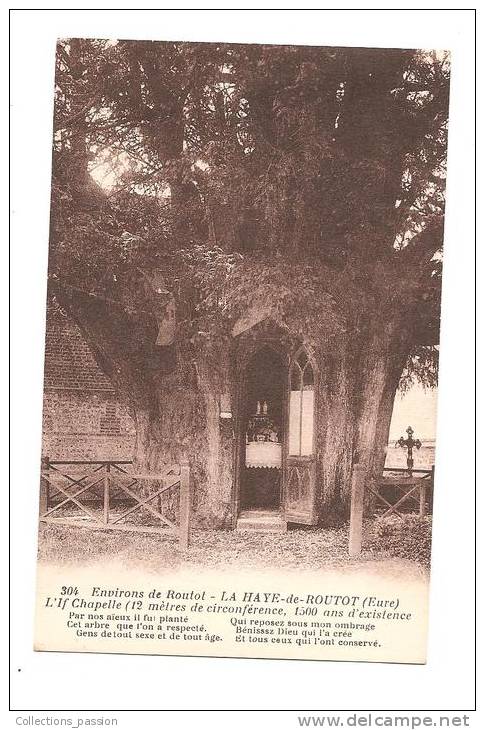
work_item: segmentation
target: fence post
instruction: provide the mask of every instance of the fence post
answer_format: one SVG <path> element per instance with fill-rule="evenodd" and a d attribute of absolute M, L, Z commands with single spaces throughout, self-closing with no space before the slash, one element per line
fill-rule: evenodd
<path fill-rule="evenodd" d="M 360 555 L 362 546 L 363 514 L 366 470 L 363 465 L 355 464 L 352 471 L 351 490 L 351 503 L 349 533 L 349 556 L 354 557 Z"/>
<path fill-rule="evenodd" d="M 48 480 L 49 476 L 49 458 L 50 457 L 46 456 L 41 458 L 41 472 L 40 487 L 39 510 L 39 517 L 41 517 L 48 511 L 49 507 L 49 484 Z M 46 477 L 44 479 L 44 472 Z"/>
<path fill-rule="evenodd" d="M 426 484 L 424 479 L 421 481 L 424 482 L 420 485 L 419 498 L 419 513 L 420 517 L 424 517 L 426 514 Z"/>
<path fill-rule="evenodd" d="M 435 465 L 433 464 L 431 468 L 430 488 L 429 505 L 429 511 L 431 515 L 433 514 L 434 494 L 435 469 Z"/>
<path fill-rule="evenodd" d="M 180 537 L 179 541 L 181 550 L 187 550 L 189 545 L 190 521 L 190 517 L 192 497 L 192 488 L 190 468 L 188 463 L 182 463 L 180 469 Z"/>
<path fill-rule="evenodd" d="M 109 520 L 110 498 L 110 470 L 111 464 L 107 463 L 105 473 L 103 481 L 104 490 L 103 499 L 103 520 L 104 524 L 108 524 Z"/>

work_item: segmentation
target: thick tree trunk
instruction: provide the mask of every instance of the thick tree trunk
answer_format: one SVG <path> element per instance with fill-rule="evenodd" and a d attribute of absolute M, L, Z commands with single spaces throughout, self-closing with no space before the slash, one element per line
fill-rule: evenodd
<path fill-rule="evenodd" d="M 385 463 L 391 421 L 395 397 L 406 357 L 402 334 L 398 322 L 391 322 L 373 335 L 366 348 L 362 364 L 362 380 L 360 400 L 360 408 L 358 412 L 358 429 L 356 441 L 357 461 L 366 468 L 366 484 L 381 476 Z M 371 492 L 366 492 L 365 501 L 367 510 L 372 511 L 375 500 Z"/>
<path fill-rule="evenodd" d="M 219 368 L 214 368 L 207 352 L 200 352 L 192 362 L 193 369 L 192 378 L 182 377 L 187 364 L 180 366 L 175 373 L 164 378 L 162 383 L 147 397 L 153 399 L 152 407 L 147 407 L 147 398 L 132 404 L 137 433 L 134 458 L 137 468 L 155 472 L 172 464 L 189 462 L 195 486 L 193 509 L 198 524 L 208 527 L 229 527 L 231 519 L 232 468 L 232 433 L 227 433 L 220 423 L 219 408 L 221 386 L 228 378 L 223 359 L 219 362 Z"/>
<path fill-rule="evenodd" d="M 405 360 L 405 348 L 402 343 L 397 323 L 391 323 L 378 330 L 360 334 L 360 339 L 350 336 L 347 342 L 342 342 L 333 354 L 323 352 L 320 358 L 320 375 L 316 417 L 317 455 L 317 500 L 320 522 L 325 523 L 346 519 L 349 513 L 351 480 L 353 464 L 358 463 L 365 467 L 368 482 L 374 477 L 382 474 L 384 466 L 390 426 L 395 396 Z M 368 507 L 372 500 L 367 499 Z"/>
<path fill-rule="evenodd" d="M 71 306 L 100 363 L 111 378 L 123 401 L 129 404 L 135 421 L 137 435 L 134 459 L 137 470 L 155 472 L 171 464 L 189 461 L 195 485 L 194 514 L 201 526 L 230 527 L 233 518 L 234 452 L 235 438 L 232 422 L 220 419 L 220 397 L 227 397 L 235 404 L 240 365 L 232 360 L 230 343 L 221 338 L 201 343 L 178 344 L 168 353 L 168 349 L 146 344 L 144 350 L 117 345 L 105 330 L 106 319 L 95 306 L 89 318 L 89 308 L 76 309 Z M 337 343 L 322 346 L 316 355 L 318 370 L 315 418 L 316 498 L 319 521 L 323 524 L 347 519 L 350 502 L 350 488 L 353 464 L 358 462 L 366 468 L 367 480 L 382 472 L 394 399 L 406 353 L 397 322 L 380 328 L 360 332 L 358 339 L 352 331 L 342 335 Z"/>
<path fill-rule="evenodd" d="M 402 354 L 397 353 L 392 361 L 388 364 L 385 387 L 382 395 L 378 413 L 371 472 L 372 477 L 376 478 L 381 475 L 385 465 L 390 428 L 394 405 L 395 398 L 404 366 L 406 357 Z"/>
<path fill-rule="evenodd" d="M 133 334 L 122 320 L 112 322 L 112 315 L 102 303 L 79 301 L 58 291 L 58 296 L 78 323 L 99 364 L 112 381 L 120 400 L 128 406 L 136 427 L 136 437 L 133 457 L 135 470 L 140 473 L 155 473 L 173 464 L 189 463 L 195 485 L 193 507 L 194 516 L 199 523 L 209 527 L 229 527 L 231 522 L 233 432 L 220 421 L 220 395 L 232 390 L 228 346 L 219 340 L 202 345 L 182 342 L 169 347 L 159 347 L 154 344 L 156 333 L 142 332 L 134 343 L 128 340 Z"/>
<path fill-rule="evenodd" d="M 317 399 L 316 422 L 317 466 L 317 505 L 320 521 L 325 524 L 331 521 L 344 519 L 350 497 L 350 484 L 354 447 L 355 414 L 353 373 L 348 354 L 345 349 L 341 356 L 322 355 Z"/>
<path fill-rule="evenodd" d="M 223 394 L 230 394 L 231 400 L 233 387 L 229 359 L 229 351 L 226 343 L 222 342 L 203 349 L 197 360 L 197 372 L 199 389 L 202 395 L 205 412 L 205 424 L 206 446 L 205 456 L 206 472 L 206 488 L 205 519 L 211 523 L 230 527 L 232 516 L 233 454 L 233 438 L 232 423 L 227 424 L 220 419 L 221 406 L 220 401 Z"/>

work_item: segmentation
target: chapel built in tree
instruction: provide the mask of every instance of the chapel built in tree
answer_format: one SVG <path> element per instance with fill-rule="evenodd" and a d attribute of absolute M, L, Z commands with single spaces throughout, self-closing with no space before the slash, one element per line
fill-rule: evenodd
<path fill-rule="evenodd" d="M 56 304 L 78 323 L 97 361 L 132 414 L 137 429 L 135 459 L 140 469 L 151 470 L 186 459 L 191 463 L 195 486 L 195 514 L 202 525 L 231 526 L 242 508 L 269 507 L 282 510 L 288 522 L 310 523 L 347 515 L 353 464 L 363 465 L 369 477 L 383 469 L 395 393 L 401 381 L 415 376 L 433 386 L 436 375 L 443 225 L 449 70 L 447 54 L 427 51 L 69 39 L 59 42 L 57 56 L 49 294 Z"/>

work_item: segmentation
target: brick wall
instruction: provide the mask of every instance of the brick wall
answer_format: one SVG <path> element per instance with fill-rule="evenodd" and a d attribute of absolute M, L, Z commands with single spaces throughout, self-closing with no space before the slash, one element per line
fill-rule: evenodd
<path fill-rule="evenodd" d="M 44 391 L 43 430 L 43 454 L 53 459 L 75 459 L 96 460 L 113 458 L 125 460 L 131 458 L 135 439 L 135 428 L 126 408 L 119 403 L 109 379 L 99 368 L 80 330 L 75 323 L 60 312 L 49 308 L 47 316 Z"/>
<path fill-rule="evenodd" d="M 46 390 L 44 394 L 43 427 L 43 454 L 53 459 L 74 459 L 97 460 L 113 458 L 125 460 L 131 459 L 135 440 L 135 428 L 132 420 L 124 407 L 117 402 L 114 393 L 110 392 L 85 393 L 71 390 Z"/>

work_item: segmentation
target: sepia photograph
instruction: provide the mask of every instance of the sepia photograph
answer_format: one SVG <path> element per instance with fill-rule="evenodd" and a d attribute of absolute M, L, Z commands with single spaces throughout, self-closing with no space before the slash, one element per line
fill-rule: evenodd
<path fill-rule="evenodd" d="M 70 572 L 74 597 L 79 574 L 91 570 L 108 581 L 122 569 L 164 578 L 187 571 L 216 574 L 222 582 L 246 575 L 260 581 L 276 570 L 287 587 L 307 574 L 310 593 L 280 594 L 279 602 L 303 603 L 295 615 L 348 620 L 335 626 L 352 638 L 336 640 L 332 624 L 281 624 L 275 636 L 294 633 L 296 657 L 312 642 L 312 658 L 327 658 L 321 647 L 341 648 L 345 659 L 424 661 L 434 491 L 435 437 L 450 67 L 447 50 L 180 42 L 67 38 L 58 40 L 55 61 L 54 119 L 39 527 L 38 599 L 49 609 L 55 602 L 46 587 L 61 570 Z M 170 600 L 211 602 L 207 612 L 241 615 L 260 590 L 179 590 L 171 584 L 146 611 L 172 612 Z M 373 596 L 358 614 L 346 591 L 328 594 L 314 587 L 331 579 L 350 585 L 397 584 L 417 600 L 412 619 L 397 610 L 399 601 Z M 412 626 L 412 644 L 361 640 L 359 632 L 375 630 L 349 620 L 358 616 Z M 97 617 L 73 612 L 67 624 L 75 650 L 88 650 L 84 638 L 99 639 Z M 72 607 L 104 608 L 87 598 L 146 598 L 147 590 L 121 588 L 117 585 L 72 601 Z M 127 612 L 112 636 L 114 651 L 139 651 L 133 622 Z M 62 649 L 59 638 L 39 628 L 36 649 Z M 154 641 L 147 651 L 171 651 Z M 243 624 L 249 638 L 260 629 Z"/>
<path fill-rule="evenodd" d="M 329 9 L 51 8 L 9 9 L 9 179 L 9 304 L 10 429 L 8 470 L 9 600 L 4 602 L 9 624 L 8 728 L 42 726 L 188 729 L 196 721 L 199 730 L 295 730 L 303 728 L 476 728 L 480 726 L 480 625 L 474 619 L 481 599 L 479 518 L 483 501 L 476 477 L 477 410 L 476 263 L 480 263 L 480 216 L 476 216 L 477 121 L 481 110 L 476 74 L 480 14 L 474 9 L 343 8 Z"/>

